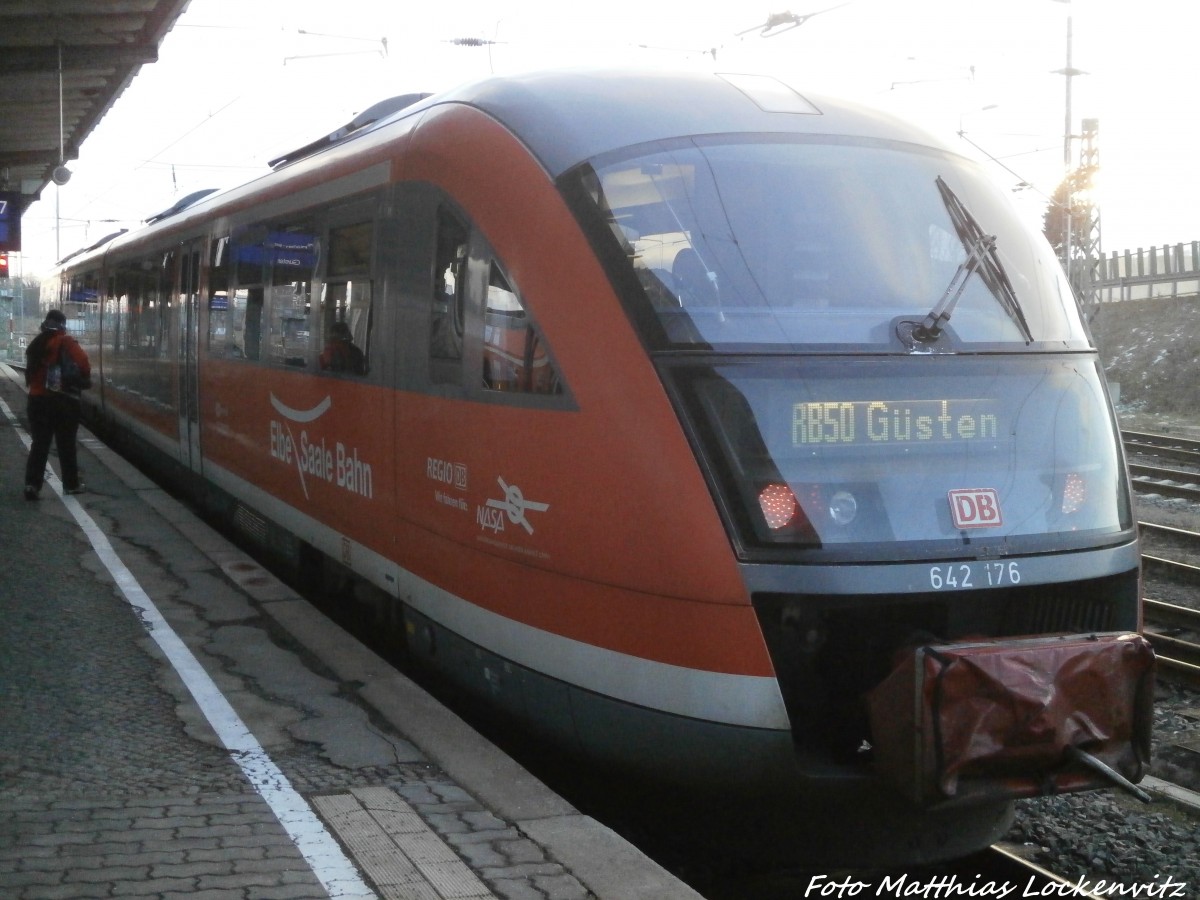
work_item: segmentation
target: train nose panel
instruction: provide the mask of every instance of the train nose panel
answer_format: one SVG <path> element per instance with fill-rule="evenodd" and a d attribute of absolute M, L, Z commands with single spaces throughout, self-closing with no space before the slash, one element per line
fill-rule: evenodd
<path fill-rule="evenodd" d="M 867 695 L 876 770 L 919 805 L 954 800 L 1014 798 L 1108 786 L 1074 751 L 1081 750 L 1136 783 L 1149 767 L 1155 656 L 1148 642 L 1138 634 L 1092 634 L 922 646 L 905 654 L 890 675 Z"/>

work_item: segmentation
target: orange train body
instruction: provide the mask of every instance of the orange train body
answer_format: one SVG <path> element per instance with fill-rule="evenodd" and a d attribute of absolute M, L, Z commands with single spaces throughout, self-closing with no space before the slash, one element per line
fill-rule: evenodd
<path fill-rule="evenodd" d="M 67 260 L 42 299 L 69 310 L 100 374 L 86 403 L 95 422 L 133 438 L 250 534 L 366 587 L 404 622 L 414 656 L 476 690 L 563 745 L 678 786 L 690 797 L 722 795 L 722 819 L 758 850 L 771 844 L 792 860 L 908 862 L 966 853 L 1001 833 L 1009 799 L 1032 790 L 1000 735 L 975 736 L 1002 749 L 957 798 L 911 787 L 940 784 L 936 752 L 909 754 L 918 718 L 881 713 L 879 689 L 930 697 L 911 655 L 986 639 L 1004 671 L 1066 655 L 1028 650 L 1030 635 L 1099 633 L 1136 657 L 1138 558 L 1124 465 L 1094 348 L 1045 243 L 1031 238 L 974 167 L 901 122 L 752 76 L 592 73 L 498 78 L 439 96 L 410 95 L 283 159 L 269 176 L 202 198 Z M 363 372 L 327 372 L 319 357 L 336 324 L 363 352 Z M 1146 660 L 1091 673 L 1142 705 Z M 1135 727 L 1103 752 L 1138 778 L 1145 736 Z M 1096 778 L 1064 757 L 1060 787 L 1091 788 Z M 1049 740 L 1070 732 L 1069 712 L 1050 715 Z"/>

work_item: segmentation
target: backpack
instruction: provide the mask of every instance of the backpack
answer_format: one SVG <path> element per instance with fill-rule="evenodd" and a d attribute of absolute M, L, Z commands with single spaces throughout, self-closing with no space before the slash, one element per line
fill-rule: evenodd
<path fill-rule="evenodd" d="M 65 393 L 77 396 L 81 391 L 91 387 L 91 381 L 90 376 L 84 375 L 80 368 L 66 348 L 66 340 L 59 343 L 57 359 L 47 367 L 45 385 L 48 391 Z"/>

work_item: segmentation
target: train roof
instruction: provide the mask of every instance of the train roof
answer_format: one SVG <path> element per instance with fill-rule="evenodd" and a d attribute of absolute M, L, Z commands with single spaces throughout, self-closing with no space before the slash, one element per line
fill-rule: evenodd
<path fill-rule="evenodd" d="M 803 94 L 771 75 L 692 71 L 580 70 L 555 70 L 494 77 L 469 83 L 440 94 L 406 94 L 377 103 L 340 128 L 270 162 L 278 169 L 350 140 L 380 130 L 439 105 L 460 104 L 477 108 L 503 124 L 528 146 L 554 178 L 579 163 L 612 150 L 682 136 L 746 133 L 796 133 L 848 135 L 908 141 L 930 146 L 936 143 L 928 134 L 891 115 L 843 100 Z"/>
<path fill-rule="evenodd" d="M 437 106 L 459 104 L 479 109 L 508 128 L 555 178 L 582 162 L 618 149 L 686 136 L 746 134 L 793 134 L 832 135 L 900 141 L 926 146 L 940 146 L 929 134 L 890 114 L 839 99 L 801 93 L 772 76 L 698 71 L 641 71 L 625 69 L 567 69 L 492 77 L 436 94 L 407 94 L 374 104 L 344 126 L 272 161 L 277 174 L 299 165 L 321 166 L 320 156 L 369 136 L 386 142 L 391 126 L 414 127 L 410 120 Z M 208 209 L 266 184 L 271 174 L 221 192 L 199 190 L 146 220 L 147 225 L 166 224 L 190 214 L 205 215 Z M 121 245 L 140 239 L 141 231 L 113 235 L 58 262 L 61 266 L 102 252 L 101 244 Z"/>
<path fill-rule="evenodd" d="M 926 145 L 938 144 L 927 133 L 886 113 L 828 97 L 803 94 L 771 76 L 694 71 L 562 70 L 493 78 L 467 85 L 428 99 L 425 104 L 462 103 L 476 107 L 497 119 L 522 139 L 554 178 L 585 160 L 619 148 L 686 135 L 764 133 L 835 134 L 906 141 Z"/>

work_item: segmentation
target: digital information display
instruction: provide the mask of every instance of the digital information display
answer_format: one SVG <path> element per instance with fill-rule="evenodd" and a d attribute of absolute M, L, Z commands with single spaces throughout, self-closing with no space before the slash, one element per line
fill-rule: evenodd
<path fill-rule="evenodd" d="M 0 252 L 19 252 L 21 248 L 20 218 L 21 214 L 20 194 L 15 192 L 0 192 Z"/>
<path fill-rule="evenodd" d="M 997 440 L 1000 425 L 996 401 L 987 399 L 893 400 L 811 402 L 794 403 L 792 407 L 791 433 L 793 447 L 841 444 L 863 445 L 908 443 L 935 444 Z"/>

